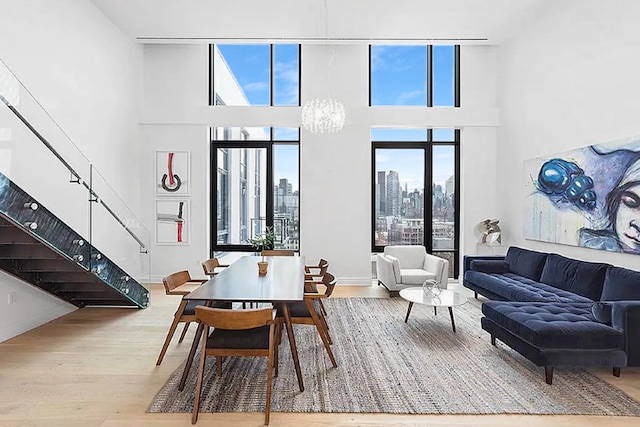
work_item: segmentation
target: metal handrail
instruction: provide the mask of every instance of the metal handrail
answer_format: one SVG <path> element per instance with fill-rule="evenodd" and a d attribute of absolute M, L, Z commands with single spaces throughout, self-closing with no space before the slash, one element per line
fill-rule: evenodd
<path fill-rule="evenodd" d="M 71 182 L 82 184 L 89 192 L 91 202 L 99 202 L 105 209 L 128 233 L 139 245 L 142 253 L 146 253 L 146 245 L 118 216 L 95 192 L 91 187 L 80 175 L 60 154 L 48 141 L 44 136 L 40 134 L 20 112 L 0 93 L 0 99 L 12 112 L 64 166 L 70 173 L 72 177 Z M 89 165 L 93 168 L 93 165 Z"/>

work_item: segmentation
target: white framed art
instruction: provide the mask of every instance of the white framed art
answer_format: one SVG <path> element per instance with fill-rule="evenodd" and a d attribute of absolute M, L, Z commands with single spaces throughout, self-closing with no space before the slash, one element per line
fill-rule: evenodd
<path fill-rule="evenodd" d="M 190 223 L 190 200 L 186 199 L 179 199 L 175 198 L 171 199 L 156 199 L 155 204 L 156 243 L 160 245 L 189 245 Z"/>
<path fill-rule="evenodd" d="M 155 188 L 155 194 L 158 196 L 184 196 L 190 194 L 190 151 L 155 151 L 155 178 L 154 182 Z"/>

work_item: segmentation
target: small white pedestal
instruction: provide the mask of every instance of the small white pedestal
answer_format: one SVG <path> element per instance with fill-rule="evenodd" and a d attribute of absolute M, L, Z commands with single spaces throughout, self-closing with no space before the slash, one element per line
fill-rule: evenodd
<path fill-rule="evenodd" d="M 477 255 L 494 256 L 501 256 L 506 254 L 508 247 L 507 245 L 499 244 L 487 244 L 478 242 L 477 245 Z"/>

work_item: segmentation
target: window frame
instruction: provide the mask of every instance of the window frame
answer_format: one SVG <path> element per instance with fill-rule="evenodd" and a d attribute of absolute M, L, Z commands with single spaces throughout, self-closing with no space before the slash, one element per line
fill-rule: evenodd
<path fill-rule="evenodd" d="M 427 132 L 427 139 L 422 141 L 395 141 L 391 140 L 379 141 L 371 141 L 371 228 L 370 232 L 371 238 L 371 253 L 380 253 L 384 251 L 384 246 L 376 244 L 376 226 L 377 222 L 376 207 L 377 176 L 376 163 L 376 149 L 424 149 L 424 199 L 425 203 L 424 210 L 424 227 L 422 244 L 430 254 L 445 253 L 453 253 L 454 264 L 453 266 L 454 278 L 458 278 L 460 266 L 460 202 L 461 198 L 460 189 L 460 129 L 454 129 L 454 141 L 439 141 L 433 140 L 433 129 L 429 128 Z M 454 236 L 453 249 L 433 250 L 433 204 L 427 205 L 427 200 L 431 201 L 433 197 L 433 149 L 437 146 L 453 146 L 454 150 Z"/>
<path fill-rule="evenodd" d="M 298 42 L 298 89 L 297 94 L 298 96 L 297 105 L 274 105 L 276 77 L 275 68 L 276 63 L 275 52 L 275 46 L 280 45 L 295 45 L 295 43 L 251 43 L 255 45 L 268 45 L 270 50 L 269 105 L 247 105 L 258 107 L 301 107 L 302 73 L 302 45 Z M 210 43 L 208 55 L 209 71 L 208 105 L 217 107 L 226 105 L 217 94 L 215 90 L 215 50 L 216 43 Z"/>
<path fill-rule="evenodd" d="M 218 127 L 212 126 L 210 130 L 210 158 L 211 172 L 209 177 L 210 181 L 210 257 L 214 257 L 219 252 L 246 252 L 255 253 L 255 248 L 250 244 L 218 244 L 217 236 L 218 232 L 218 193 L 218 164 L 217 153 L 218 149 L 265 149 L 266 157 L 266 181 L 268 186 L 267 190 L 261 189 L 254 197 L 265 198 L 266 226 L 274 227 L 274 151 L 276 145 L 294 145 L 298 147 L 298 167 L 300 171 L 300 131 L 298 130 L 298 140 L 274 140 L 275 128 L 270 127 L 269 139 L 261 140 L 215 140 L 215 132 Z M 298 202 L 299 207 L 302 195 L 300 190 L 298 190 L 299 197 Z M 247 224 L 248 233 L 252 233 L 251 224 Z M 300 188 L 300 172 L 298 178 L 298 188 Z M 300 218 L 300 211 L 297 216 Z M 256 174 L 255 170 L 251 173 Z"/>
<path fill-rule="evenodd" d="M 426 96 L 426 106 L 392 105 L 372 105 L 372 44 L 369 44 L 369 59 L 368 63 L 369 67 L 368 78 L 369 82 L 369 98 L 368 103 L 369 107 L 388 107 L 419 108 L 448 108 L 443 106 L 433 107 L 433 44 L 425 45 L 427 50 L 426 59 L 427 64 L 425 80 L 427 93 Z M 453 72 L 454 84 L 454 104 L 451 108 L 459 108 L 461 105 L 461 83 L 460 62 L 461 58 L 460 51 L 460 45 L 452 45 L 454 48 L 454 68 Z"/>

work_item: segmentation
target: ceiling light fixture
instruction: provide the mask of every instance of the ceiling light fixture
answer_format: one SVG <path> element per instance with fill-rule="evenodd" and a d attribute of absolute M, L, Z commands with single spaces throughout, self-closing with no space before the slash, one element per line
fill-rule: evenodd
<path fill-rule="evenodd" d="M 301 117 L 304 128 L 313 133 L 332 133 L 340 131 L 344 127 L 346 116 L 345 109 L 343 103 L 328 96 L 325 98 L 317 98 L 307 101 L 303 107 Z M 325 39 L 328 44 L 328 10 L 326 0 L 324 0 L 325 30 Z M 327 73 L 334 58 L 334 47 L 331 43 L 332 52 L 327 69 Z M 329 93 L 329 78 L 327 75 L 327 93 Z"/>

